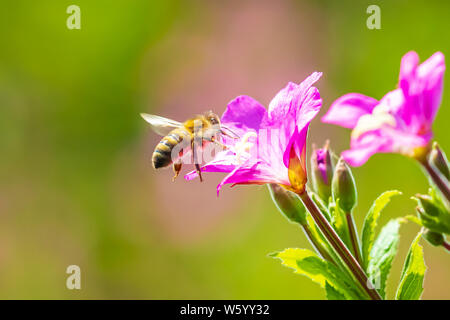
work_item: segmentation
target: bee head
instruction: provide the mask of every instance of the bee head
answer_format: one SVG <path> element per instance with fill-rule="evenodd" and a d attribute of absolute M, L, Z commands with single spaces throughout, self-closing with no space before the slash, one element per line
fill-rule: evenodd
<path fill-rule="evenodd" d="M 211 124 L 212 125 L 216 125 L 220 124 L 220 119 L 216 114 L 211 111 L 207 111 L 204 115 L 206 118 Z"/>

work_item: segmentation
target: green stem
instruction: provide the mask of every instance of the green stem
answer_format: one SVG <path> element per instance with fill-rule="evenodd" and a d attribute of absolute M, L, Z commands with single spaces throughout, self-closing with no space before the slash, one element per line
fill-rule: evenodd
<path fill-rule="evenodd" d="M 334 264 L 334 261 L 327 251 L 314 236 L 311 231 L 309 226 L 305 224 L 306 225 L 302 225 L 303 230 L 314 248 L 322 257 L 324 259 Z"/>
<path fill-rule="evenodd" d="M 350 238 L 354 254 L 356 259 L 361 266 L 362 264 L 361 251 L 357 233 L 356 225 L 355 224 L 351 213 L 349 212 L 347 213 L 346 214 L 346 218 L 350 236 Z"/>
<path fill-rule="evenodd" d="M 364 272 L 360 265 L 339 237 L 335 231 L 311 199 L 306 191 L 305 191 L 299 195 L 303 202 L 321 231 L 340 257 L 352 273 L 358 282 L 371 299 L 376 300 L 383 300 L 379 294 L 370 283 L 367 276 Z"/>
<path fill-rule="evenodd" d="M 423 167 L 426 171 L 434 183 L 436 185 L 447 200 L 450 204 L 450 186 L 448 181 L 437 171 L 436 170 L 434 166 L 430 165 L 430 163 L 425 159 L 421 160 L 419 160 L 419 162 Z"/>

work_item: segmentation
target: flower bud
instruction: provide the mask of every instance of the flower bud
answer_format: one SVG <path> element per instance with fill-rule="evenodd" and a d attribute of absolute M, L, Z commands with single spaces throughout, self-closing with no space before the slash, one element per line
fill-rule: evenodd
<path fill-rule="evenodd" d="M 413 198 L 418 202 L 417 211 L 421 224 L 428 229 L 434 232 L 446 234 L 450 234 L 450 213 L 446 207 L 439 200 L 439 199 L 432 196 L 426 195 L 422 195 L 418 194 Z"/>
<path fill-rule="evenodd" d="M 431 245 L 436 246 L 440 246 L 444 244 L 445 240 L 445 239 L 442 233 L 435 232 L 430 230 L 426 230 L 426 231 L 423 235 L 423 236 Z"/>
<path fill-rule="evenodd" d="M 339 205 L 341 209 L 345 212 L 350 212 L 355 207 L 357 200 L 357 192 L 355 182 L 352 173 L 350 169 L 342 157 L 341 157 L 337 163 L 333 177 L 332 184 L 332 195 L 335 202 L 339 199 Z"/>
<path fill-rule="evenodd" d="M 327 141 L 323 148 L 315 150 L 314 146 L 313 152 L 311 158 L 311 170 L 313 187 L 316 192 L 322 200 L 327 204 L 331 195 L 331 183 L 333 175 L 333 168 L 332 164 L 330 151 L 328 146 L 329 142 Z"/>
<path fill-rule="evenodd" d="M 447 180 L 450 180 L 450 171 L 448 166 L 448 162 L 445 154 L 436 142 L 434 142 L 433 145 L 432 150 L 431 150 L 429 159 L 430 161 L 440 172 Z"/>
<path fill-rule="evenodd" d="M 303 204 L 299 197 L 294 193 L 285 189 L 279 185 L 275 184 L 269 184 L 268 186 L 273 201 L 276 205 L 278 209 L 290 222 L 297 223 L 304 225 L 306 224 L 306 209 Z"/>
<path fill-rule="evenodd" d="M 435 204 L 434 200 L 431 196 L 427 195 L 425 195 L 417 194 L 416 197 L 420 206 L 427 215 L 436 217 L 440 215 L 440 208 Z"/>

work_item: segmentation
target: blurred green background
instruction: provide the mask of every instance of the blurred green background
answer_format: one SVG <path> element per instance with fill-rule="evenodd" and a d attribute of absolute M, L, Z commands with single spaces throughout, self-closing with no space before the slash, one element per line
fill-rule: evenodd
<path fill-rule="evenodd" d="M 314 70 L 325 72 L 318 85 L 324 101 L 321 116 L 338 96 L 354 90 L 378 98 L 396 86 L 401 55 L 415 49 L 423 60 L 438 50 L 450 56 L 450 2 L 446 1 L 209 1 L 190 1 L 18 0 L 3 2 L 0 14 L 0 284 L 0 298 L 87 299 L 101 298 L 152 299 L 324 299 L 323 291 L 309 279 L 296 275 L 266 254 L 287 247 L 310 247 L 300 229 L 287 222 L 276 210 L 265 187 L 225 187 L 218 199 L 214 193 L 221 174 L 209 174 L 203 184 L 178 180 L 172 184 L 170 169 L 155 173 L 150 164 L 151 153 L 158 140 L 139 116 L 139 112 L 155 113 L 180 120 L 207 109 L 222 113 L 228 101 L 240 94 L 247 94 L 266 104 L 289 81 L 299 82 Z M 408 197 L 427 190 L 426 178 L 415 163 L 397 155 L 376 155 L 364 166 L 354 170 L 359 188 L 359 204 L 356 219 L 359 226 L 373 199 L 384 190 L 397 188 L 405 194 L 393 200 L 381 218 L 383 224 L 391 218 L 413 213 L 414 203 Z M 424 299 L 450 299 L 450 255 L 423 242 L 428 270 L 425 280 Z M 349 130 L 320 123 L 319 116 L 312 124 L 309 141 L 320 145 L 330 137 L 332 146 L 338 153 L 348 147 Z M 450 82 L 446 80 L 443 103 L 434 127 L 436 140 L 450 153 L 450 139 L 448 124 Z M 390 279 L 388 294 L 392 297 L 408 247 L 419 227 L 407 223 L 402 228 L 401 246 Z M 82 290 L 66 290 L 66 267 L 72 264 L 81 266 Z M 381 30 L 368 30 L 366 9 L 371 3 L 381 6 Z M 81 30 L 68 30 L 66 9 L 71 3 L 81 7 Z"/>

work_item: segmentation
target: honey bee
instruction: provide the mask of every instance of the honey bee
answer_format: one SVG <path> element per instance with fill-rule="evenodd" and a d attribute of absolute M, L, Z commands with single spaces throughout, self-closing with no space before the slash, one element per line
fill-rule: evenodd
<path fill-rule="evenodd" d="M 220 142 L 221 134 L 236 139 L 240 137 L 229 129 L 221 125 L 219 117 L 211 111 L 208 111 L 203 114 L 195 116 L 182 123 L 177 121 L 154 115 L 142 113 L 143 119 L 148 122 L 155 133 L 164 136 L 156 146 L 152 156 L 152 164 L 155 169 L 166 167 L 172 164 L 174 173 L 173 181 L 177 178 L 182 168 L 182 157 L 185 150 L 189 148 L 192 152 L 192 161 L 201 181 L 203 181 L 200 170 L 200 166 L 197 160 L 197 150 L 202 148 L 209 143 L 214 143 L 224 149 L 228 148 Z"/>

